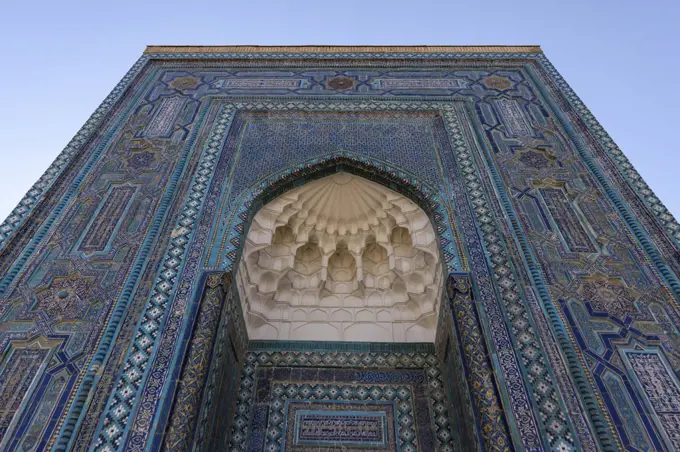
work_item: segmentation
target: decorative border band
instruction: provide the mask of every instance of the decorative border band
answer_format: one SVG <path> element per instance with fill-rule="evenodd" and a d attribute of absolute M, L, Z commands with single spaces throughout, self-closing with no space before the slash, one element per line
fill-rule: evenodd
<path fill-rule="evenodd" d="M 165 53 L 169 54 L 186 53 L 199 53 L 203 54 L 216 53 L 352 53 L 357 52 L 376 53 L 434 53 L 543 53 L 539 45 L 489 45 L 467 46 L 448 45 L 422 46 L 289 46 L 228 45 L 222 46 L 176 46 L 148 45 L 144 52 L 146 54 Z"/>
<path fill-rule="evenodd" d="M 146 56 L 142 56 L 132 67 L 104 100 L 40 178 L 31 188 L 4 222 L 0 226 L 0 251 L 6 246 L 10 239 L 33 211 L 38 203 L 43 199 L 44 195 L 75 157 L 85 144 L 96 132 L 114 106 L 123 96 L 127 89 L 149 60 Z"/>

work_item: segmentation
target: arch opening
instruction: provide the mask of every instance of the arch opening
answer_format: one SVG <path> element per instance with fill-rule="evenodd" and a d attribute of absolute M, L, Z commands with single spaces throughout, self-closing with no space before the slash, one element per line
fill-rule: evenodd
<path fill-rule="evenodd" d="M 437 235 L 427 214 L 410 199 L 384 186 L 348 172 L 338 172 L 294 188 L 269 201 L 255 214 L 244 244 L 236 276 L 237 285 L 250 339 L 397 342 L 430 342 L 434 340 L 442 283 L 442 267 Z"/>

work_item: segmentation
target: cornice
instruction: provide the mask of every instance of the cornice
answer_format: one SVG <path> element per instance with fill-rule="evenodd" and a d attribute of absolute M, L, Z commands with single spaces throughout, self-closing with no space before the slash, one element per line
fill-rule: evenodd
<path fill-rule="evenodd" d="M 148 45 L 144 54 L 170 54 L 189 53 L 193 54 L 232 53 L 330 53 L 418 53 L 422 54 L 435 53 L 535 53 L 542 53 L 540 46 L 534 45 L 513 46 L 496 45 L 458 46 L 447 45 L 441 46 L 313 46 L 309 45 L 301 46 L 267 46 L 245 45 L 207 46 L 176 46 Z"/>

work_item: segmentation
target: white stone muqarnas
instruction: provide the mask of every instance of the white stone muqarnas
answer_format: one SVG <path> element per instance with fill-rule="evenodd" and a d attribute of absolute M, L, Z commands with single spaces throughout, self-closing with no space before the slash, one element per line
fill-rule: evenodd
<path fill-rule="evenodd" d="M 424 211 L 409 199 L 376 183 L 348 173 L 341 172 L 306 184 L 290 191 L 267 204 L 256 214 L 246 240 L 237 279 L 250 339 L 405 342 L 430 342 L 434 339 L 442 282 L 442 272 L 438 247 L 433 227 Z"/>

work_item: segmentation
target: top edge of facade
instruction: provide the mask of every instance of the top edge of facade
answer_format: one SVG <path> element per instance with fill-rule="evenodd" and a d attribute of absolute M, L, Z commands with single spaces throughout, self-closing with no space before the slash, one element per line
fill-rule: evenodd
<path fill-rule="evenodd" d="M 539 45 L 481 45 L 469 46 L 465 45 L 459 46 L 452 45 L 432 46 L 425 45 L 403 46 L 320 46 L 305 45 L 299 46 L 270 46 L 248 45 L 202 46 L 181 45 L 175 46 L 150 45 L 145 48 L 144 54 L 160 54 L 197 53 L 209 54 L 220 53 L 345 53 L 403 53 L 407 54 L 422 53 L 507 53 L 511 54 L 530 53 L 543 53 Z"/>

